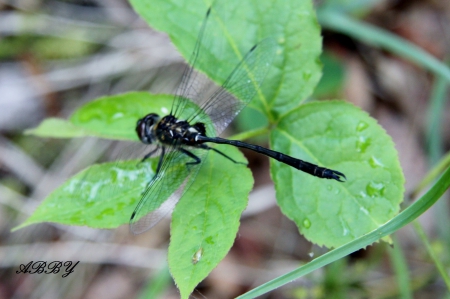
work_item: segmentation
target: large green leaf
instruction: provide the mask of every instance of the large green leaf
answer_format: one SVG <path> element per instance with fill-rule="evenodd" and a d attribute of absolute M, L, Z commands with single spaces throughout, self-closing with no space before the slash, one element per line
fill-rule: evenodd
<path fill-rule="evenodd" d="M 168 114 L 171 108 L 174 95 L 156 94 L 151 94 L 147 92 L 130 92 L 117 95 L 102 97 L 86 104 L 82 106 L 67 120 L 52 118 L 46 119 L 37 127 L 33 129 L 27 130 L 27 134 L 32 134 L 43 137 L 64 138 L 81 137 L 92 136 L 120 140 L 124 140 L 139 141 L 135 131 L 136 121 L 149 113 L 156 113 L 162 115 Z M 181 117 L 191 115 L 198 107 L 190 101 L 186 106 Z"/>
<path fill-rule="evenodd" d="M 95 132 L 91 132 L 81 127 L 79 127 L 67 120 L 58 118 L 47 118 L 42 121 L 37 127 L 30 129 L 26 130 L 25 134 L 33 135 L 41 137 L 62 138 L 70 138 L 90 136 L 96 136 Z"/>
<path fill-rule="evenodd" d="M 141 196 L 141 193 L 154 174 L 149 163 L 138 164 L 137 160 L 131 161 L 118 161 L 91 166 L 71 178 L 49 195 L 26 221 L 15 229 L 21 228 L 35 223 L 46 222 L 52 222 L 70 225 L 86 226 L 98 228 L 114 228 L 129 222 L 131 214 Z"/>
<path fill-rule="evenodd" d="M 205 73 L 217 83 L 222 84 L 226 78 L 243 56 L 252 46 L 266 37 L 273 37 L 278 43 L 278 50 L 273 66 L 262 87 L 263 93 L 258 95 L 251 105 L 260 110 L 272 120 L 276 120 L 278 114 L 288 111 L 296 106 L 311 94 L 321 75 L 321 65 L 319 58 L 321 51 L 321 41 L 320 30 L 311 1 L 307 0 L 272 1 L 268 0 L 252 0 L 246 1 L 232 0 L 230 1 L 214 1 L 212 14 L 203 39 L 204 50 L 200 55 L 196 67 Z M 133 7 L 148 23 L 151 27 L 168 33 L 172 41 L 186 60 L 190 59 L 201 23 L 210 4 L 202 0 L 185 1 L 181 0 L 131 0 Z"/>
<path fill-rule="evenodd" d="M 247 205 L 248 195 L 253 185 L 251 173 L 245 165 L 235 164 L 214 153 L 210 153 L 207 160 L 202 166 L 196 181 L 176 207 L 173 216 L 171 227 L 171 239 L 168 256 L 171 273 L 181 293 L 182 298 L 187 298 L 197 284 L 209 274 L 225 256 L 233 244 L 239 225 L 240 216 Z M 221 151 L 225 152 L 237 161 L 245 161 L 243 155 L 237 150 L 229 146 L 217 146 Z"/>
<path fill-rule="evenodd" d="M 271 168 L 272 177 L 276 185 L 277 199 L 283 213 L 295 222 L 303 235 L 314 243 L 331 247 L 336 247 L 346 243 L 380 226 L 398 213 L 404 190 L 403 186 L 404 178 L 392 140 L 373 118 L 353 105 L 337 101 L 315 102 L 303 105 L 283 117 L 271 135 L 271 144 L 275 150 L 306 160 L 324 167 L 343 172 L 347 177 L 347 181 L 343 183 L 332 180 L 318 179 L 277 162 L 272 161 Z"/>

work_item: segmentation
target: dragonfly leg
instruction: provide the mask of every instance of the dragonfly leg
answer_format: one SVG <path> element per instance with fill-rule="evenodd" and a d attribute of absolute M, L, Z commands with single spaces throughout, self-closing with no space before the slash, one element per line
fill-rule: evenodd
<path fill-rule="evenodd" d="M 197 165 L 201 163 L 201 159 L 191 152 L 183 148 L 179 148 L 178 150 L 184 154 L 188 156 L 194 160 L 193 162 L 187 162 L 186 165 L 189 171 L 189 167 L 193 165 Z"/>
<path fill-rule="evenodd" d="M 203 144 L 202 143 L 201 148 L 214 151 L 215 152 L 230 160 L 231 161 L 236 164 L 241 164 L 246 165 L 248 164 L 244 162 L 240 162 L 235 160 L 221 151 L 217 149 L 207 146 L 209 145 Z"/>
<path fill-rule="evenodd" d="M 142 163 L 147 159 L 153 155 L 158 149 L 159 151 L 159 147 L 158 145 L 155 149 L 146 154 L 143 158 L 138 164 L 138 165 Z"/>

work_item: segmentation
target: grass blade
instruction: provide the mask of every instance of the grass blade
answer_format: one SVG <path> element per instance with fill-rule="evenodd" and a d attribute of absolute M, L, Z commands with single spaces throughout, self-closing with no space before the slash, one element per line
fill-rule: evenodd
<path fill-rule="evenodd" d="M 422 49 L 402 38 L 387 31 L 372 25 L 359 21 L 339 12 L 327 9 L 317 11 L 318 20 L 323 27 L 346 34 L 370 45 L 382 48 L 398 55 L 403 58 L 407 59 L 429 70 L 434 73 L 443 77 L 450 82 L 450 69 L 444 64 Z"/>

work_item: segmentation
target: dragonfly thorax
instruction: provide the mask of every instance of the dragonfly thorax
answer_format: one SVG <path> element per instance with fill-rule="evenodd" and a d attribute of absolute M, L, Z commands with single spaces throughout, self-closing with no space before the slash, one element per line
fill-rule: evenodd
<path fill-rule="evenodd" d="M 161 118 L 156 114 L 152 113 L 139 120 L 137 124 L 136 131 L 141 142 L 148 144 L 155 143 L 155 142 L 164 145 L 184 145 L 195 146 L 199 144 L 196 137 L 200 135 L 206 136 L 205 124 L 199 122 L 192 125 L 187 121 L 178 119 L 172 115 L 168 115 Z"/>

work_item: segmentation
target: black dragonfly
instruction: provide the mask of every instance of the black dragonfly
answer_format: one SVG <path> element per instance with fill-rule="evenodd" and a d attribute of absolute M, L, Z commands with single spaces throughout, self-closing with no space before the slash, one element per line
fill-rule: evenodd
<path fill-rule="evenodd" d="M 256 94 L 269 69 L 275 55 L 276 45 L 272 38 L 267 38 L 253 46 L 231 73 L 221 86 L 204 84 L 208 80 L 193 69 L 206 47 L 202 44 L 211 11 L 209 7 L 201 27 L 189 65 L 185 70 L 169 114 L 162 117 L 154 113 L 149 114 L 138 120 L 136 130 L 141 143 L 157 145 L 152 151 L 145 155 L 143 161 L 158 152 L 160 153 L 155 175 L 146 188 L 139 203 L 132 214 L 130 221 L 130 229 L 132 233 L 139 234 L 151 228 L 173 209 L 180 198 L 193 182 L 208 151 L 212 151 L 235 163 L 239 163 L 226 154 L 215 148 L 208 145 L 208 143 L 225 144 L 252 150 L 268 156 L 297 169 L 319 178 L 332 179 L 342 182 L 347 178 L 341 172 L 321 167 L 311 163 L 259 146 L 236 140 L 229 140 L 217 137 Z M 190 108 L 190 116 L 181 117 Z M 192 103 L 196 104 L 192 110 Z"/>

